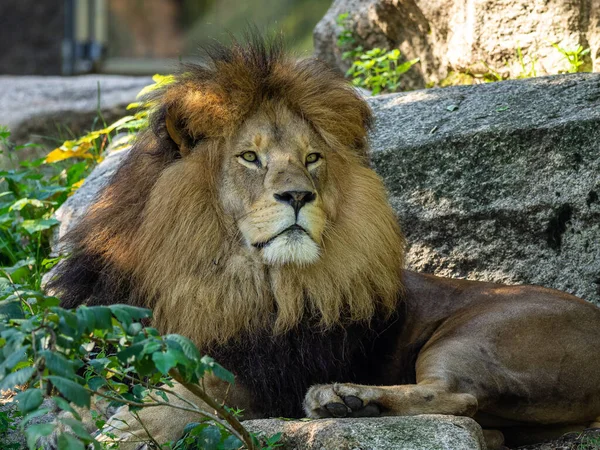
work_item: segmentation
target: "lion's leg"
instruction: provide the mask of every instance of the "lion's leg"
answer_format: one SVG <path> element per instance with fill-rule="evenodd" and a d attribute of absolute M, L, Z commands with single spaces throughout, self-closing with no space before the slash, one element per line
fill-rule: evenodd
<path fill-rule="evenodd" d="M 215 412 L 182 385 L 175 382 L 173 388 L 169 389 L 175 394 L 167 394 L 169 406 L 158 406 L 143 408 L 133 413 L 126 407 L 120 408 L 108 421 L 96 439 L 108 443 L 119 442 L 119 450 L 136 450 L 142 448 L 149 442 L 161 444 L 181 438 L 185 427 L 188 423 L 197 422 L 203 417 L 196 412 L 189 410 L 190 406 L 187 401 L 211 413 Z M 220 402 L 224 401 L 227 405 L 244 410 L 244 419 L 256 418 L 245 390 L 237 385 L 233 386 L 208 375 L 205 379 L 205 385 L 207 393 Z"/>
<path fill-rule="evenodd" d="M 589 428 L 600 428 L 600 417 L 597 417 L 589 426 Z"/>
<path fill-rule="evenodd" d="M 451 392 L 441 383 L 388 386 L 371 386 L 341 383 L 328 385 L 318 385 L 311 387 L 305 398 L 304 408 L 307 415 L 314 418 L 333 417 L 350 417 L 410 415 L 427 414 L 445 414 L 471 416 L 477 411 L 477 399 L 472 395 L 468 394 Z"/>
<path fill-rule="evenodd" d="M 108 443 L 119 443 L 119 450 L 135 450 L 143 447 L 146 443 L 154 441 L 159 444 L 163 444 L 169 441 L 175 441 L 182 436 L 185 425 L 191 422 L 199 421 L 201 416 L 194 412 L 178 409 L 178 407 L 189 407 L 184 400 L 179 399 L 176 395 L 167 394 L 171 406 L 163 406 L 144 408 L 133 413 L 126 407 L 120 408 L 108 421 L 97 437 L 98 441 Z M 192 394 L 180 384 L 175 384 L 172 390 L 184 399 L 199 406 L 203 406 L 198 398 Z"/>

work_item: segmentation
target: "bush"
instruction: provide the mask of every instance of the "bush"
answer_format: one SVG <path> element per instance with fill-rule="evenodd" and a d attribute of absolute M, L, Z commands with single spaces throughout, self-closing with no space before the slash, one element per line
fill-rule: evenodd
<path fill-rule="evenodd" d="M 212 448 L 227 449 L 260 447 L 259 439 L 246 431 L 236 417 L 239 413 L 219 404 L 203 390 L 201 380 L 209 373 L 233 384 L 233 375 L 208 356 L 202 356 L 192 342 L 180 335 L 161 336 L 156 329 L 141 324 L 152 316 L 150 310 L 124 305 L 80 307 L 73 311 L 59 307 L 60 300 L 42 292 L 42 276 L 59 261 L 59 257 L 50 257 L 50 231 L 58 222 L 53 216 L 56 210 L 80 185 L 96 163 L 102 160 L 104 150 L 109 143 L 125 145 L 134 133 L 147 126 L 150 103 L 132 103 L 128 109 L 139 108 L 138 112 L 75 140 L 68 141 L 38 161 L 15 163 L 15 153 L 31 145 L 17 146 L 10 141 L 10 132 L 0 127 L 0 147 L 13 167 L 0 173 L 0 390 L 14 392 L 19 413 L 23 415 L 19 426 L 26 433 L 28 447 L 35 450 L 39 438 L 55 433 L 59 449 L 82 450 L 89 445 L 98 450 L 102 445 L 86 431 L 76 408 L 89 408 L 93 396 L 104 398 L 111 406 L 128 405 L 132 410 L 159 405 L 176 408 L 167 398 L 174 379 L 183 384 L 211 409 L 211 413 L 191 403 L 187 406 L 198 412 L 199 422 L 186 427 L 186 436 L 178 442 L 166 444 L 171 448 Z M 15 427 L 15 416 L 0 412 L 0 437 Z M 71 416 L 61 415 L 55 423 L 30 424 L 33 418 L 49 413 L 70 412 Z M 140 95 L 172 81 L 172 77 L 154 76 L 155 84 L 144 89 Z M 277 447 L 278 435 L 265 441 L 268 449 Z M 112 142 L 117 132 L 128 132 L 120 143 Z M 105 421 L 97 419 L 96 426 L 101 428 Z"/>

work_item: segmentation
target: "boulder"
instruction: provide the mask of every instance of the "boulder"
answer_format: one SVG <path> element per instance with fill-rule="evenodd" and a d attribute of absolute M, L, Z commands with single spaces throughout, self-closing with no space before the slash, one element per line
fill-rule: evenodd
<path fill-rule="evenodd" d="M 368 100 L 377 118 L 371 137 L 373 167 L 384 179 L 407 237 L 409 267 L 418 271 L 444 276 L 508 283 L 537 284 L 566 291 L 593 302 L 600 302 L 600 74 L 575 74 L 469 86 L 464 86 L 374 97 Z"/>
<path fill-rule="evenodd" d="M 346 419 L 296 420 L 292 421 L 272 419 L 245 421 L 244 425 L 250 432 L 261 433 L 267 437 L 282 432 L 281 445 L 283 450 L 316 450 L 327 449 L 350 450 L 480 450 L 486 449 L 481 428 L 473 419 L 462 417 L 435 415 L 421 415 L 419 416 Z"/>
<path fill-rule="evenodd" d="M 555 43 L 565 50 L 574 50 L 579 45 L 591 49 L 585 68 L 597 70 L 600 66 L 600 6 L 597 0 L 481 0 L 476 2 L 468 0 L 335 0 L 327 13 L 314 30 L 315 55 L 344 70 L 348 68 L 349 62 L 343 61 L 337 43 L 340 27 L 336 25 L 336 18 L 343 13 L 349 13 L 349 29 L 356 35 L 357 43 L 366 47 L 399 48 L 408 59 L 420 58 L 420 62 L 405 75 L 405 88 L 423 88 L 429 83 L 440 83 L 453 71 L 482 75 L 494 71 L 504 76 L 519 77 L 531 71 L 530 63 L 534 61 L 537 75 L 554 73 L 566 67 L 564 57 L 551 44 Z M 524 68 L 518 58 L 517 49 L 521 50 L 525 64 Z"/>
<path fill-rule="evenodd" d="M 135 100 L 137 94 L 143 87 L 152 83 L 151 77 L 141 77 L 102 75 L 88 75 L 75 77 L 45 76 L 0 76 L 0 125 L 8 126 L 12 134 L 11 139 L 20 144 L 27 141 L 42 142 L 43 136 L 65 140 L 90 130 L 95 122 L 97 129 L 101 127 L 102 119 L 109 123 L 126 114 L 125 106 Z"/>
<path fill-rule="evenodd" d="M 53 249 L 56 253 L 60 253 L 59 247 L 59 241 L 73 225 L 77 223 L 85 213 L 89 205 L 92 204 L 96 196 L 101 189 L 110 179 L 114 174 L 128 153 L 128 149 L 114 150 L 110 145 L 104 159 L 89 175 L 85 180 L 82 186 L 56 211 L 55 216 L 60 222 L 59 226 L 54 229 L 53 244 Z"/>
<path fill-rule="evenodd" d="M 508 283 L 536 284 L 563 290 L 600 304 L 600 74 L 575 74 L 541 78 L 410 92 L 368 98 L 377 120 L 371 133 L 372 165 L 385 181 L 392 203 L 407 236 L 408 266 L 414 270 L 444 276 Z M 61 234 L 70 226 L 69 218 L 79 217 L 126 152 L 122 151 L 104 161 L 77 192 L 57 212 L 62 221 Z"/>

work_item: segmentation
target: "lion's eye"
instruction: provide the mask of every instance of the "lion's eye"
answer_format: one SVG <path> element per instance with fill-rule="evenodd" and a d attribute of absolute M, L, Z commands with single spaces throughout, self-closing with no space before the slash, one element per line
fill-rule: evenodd
<path fill-rule="evenodd" d="M 310 164 L 317 162 L 321 157 L 321 155 L 317 153 L 311 153 L 306 157 L 306 161 L 305 159 L 307 165 Z"/>
<path fill-rule="evenodd" d="M 240 155 L 245 161 L 249 162 L 254 163 L 258 161 L 258 157 L 256 153 L 252 151 L 247 151 Z"/>

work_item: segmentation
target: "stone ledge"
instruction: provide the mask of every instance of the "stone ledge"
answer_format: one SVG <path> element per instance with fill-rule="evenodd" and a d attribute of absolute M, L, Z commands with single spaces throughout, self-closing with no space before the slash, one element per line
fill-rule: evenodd
<path fill-rule="evenodd" d="M 286 421 L 279 419 L 268 419 L 245 421 L 244 426 L 252 432 L 263 432 L 267 437 L 282 432 L 283 450 L 433 450 L 486 450 L 481 428 L 474 420 L 464 417 L 437 415 L 420 415 L 416 416 L 346 419 L 326 419 L 302 421 Z"/>

